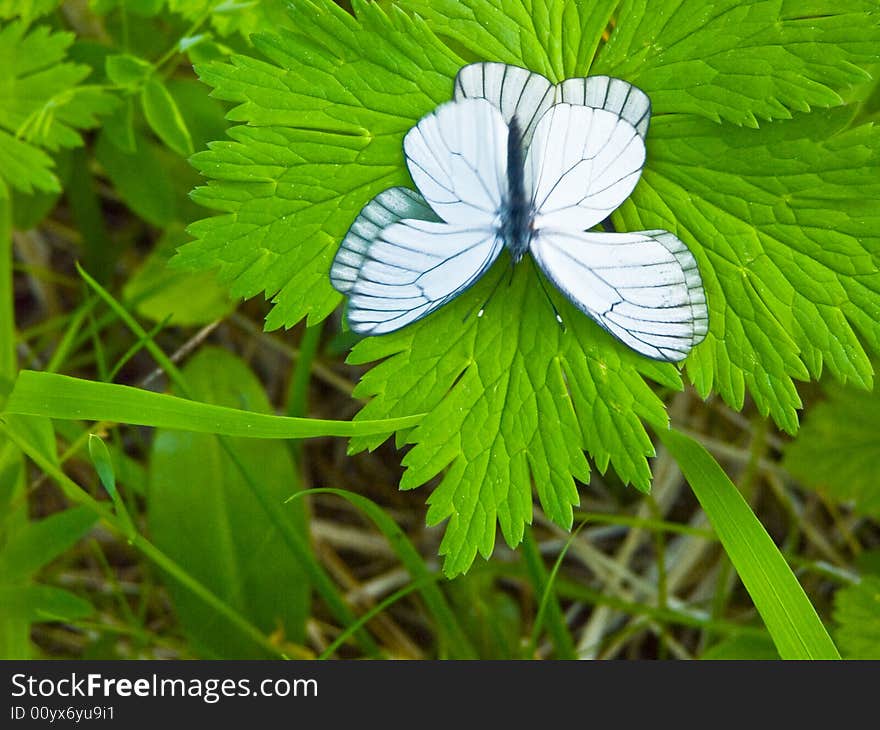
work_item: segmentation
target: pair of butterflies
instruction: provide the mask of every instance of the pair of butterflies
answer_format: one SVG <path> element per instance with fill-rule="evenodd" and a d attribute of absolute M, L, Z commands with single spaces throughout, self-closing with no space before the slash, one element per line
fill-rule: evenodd
<path fill-rule="evenodd" d="M 428 315 L 464 291 L 488 271 L 506 245 L 514 263 L 528 252 L 542 272 L 576 307 L 632 349 L 652 359 L 681 361 L 707 333 L 708 309 L 696 261 L 684 244 L 669 232 L 657 230 L 622 233 L 589 231 L 605 219 L 632 193 L 645 162 L 645 138 L 651 112 L 647 94 L 622 80 L 603 76 L 567 79 L 559 85 L 524 69 L 500 63 L 478 63 L 462 67 L 455 81 L 454 99 L 422 118 L 404 137 L 404 154 L 418 192 L 400 186 L 386 190 L 367 204 L 351 226 L 333 262 L 330 274 L 332 286 L 348 296 L 347 321 L 354 332 L 367 335 L 387 334 Z"/>

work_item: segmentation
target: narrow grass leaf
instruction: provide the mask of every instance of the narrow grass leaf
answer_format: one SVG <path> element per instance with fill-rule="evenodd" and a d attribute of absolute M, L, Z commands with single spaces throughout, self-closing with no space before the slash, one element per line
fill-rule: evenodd
<path fill-rule="evenodd" d="M 537 647 L 537 642 L 545 622 L 558 659 L 572 659 L 577 658 L 573 640 L 564 619 L 564 615 L 558 601 L 554 585 L 561 563 L 577 532 L 572 533 L 549 574 L 534 538 L 530 529 L 525 532 L 522 546 L 527 571 L 536 595 L 541 597 L 533 628 L 527 658 L 533 658 Z"/>
<path fill-rule="evenodd" d="M 356 436 L 389 434 L 393 431 L 414 426 L 421 420 L 419 415 L 384 420 L 352 422 L 283 417 L 208 404 L 126 386 L 78 379 L 63 375 L 25 370 L 21 372 L 6 405 L 5 413 L 42 416 L 53 418 L 104 421 L 252 438 L 304 438 L 328 436 Z"/>
<path fill-rule="evenodd" d="M 679 432 L 658 430 L 661 441 L 675 459 L 704 510 L 766 625 L 782 659 L 840 659 L 839 653 L 805 593 L 775 544 L 734 485 L 710 454 L 698 442 Z"/>
<path fill-rule="evenodd" d="M 124 502 L 117 489 L 115 471 L 109 450 L 103 440 L 95 434 L 89 434 L 88 443 L 89 454 L 102 485 L 110 496 L 117 514 L 122 521 L 127 539 L 131 542 L 136 531 Z"/>

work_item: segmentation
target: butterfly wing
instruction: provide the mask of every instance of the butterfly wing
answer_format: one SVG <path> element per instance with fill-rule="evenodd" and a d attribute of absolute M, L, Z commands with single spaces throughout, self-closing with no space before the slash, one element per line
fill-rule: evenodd
<path fill-rule="evenodd" d="M 498 109 L 484 99 L 465 99 L 445 103 L 423 118 L 407 134 L 404 140 L 404 152 L 412 178 L 424 198 L 441 219 L 451 224 L 470 226 L 486 226 L 495 224 L 507 187 L 507 156 L 508 128 Z"/>
<path fill-rule="evenodd" d="M 493 228 L 479 228 L 413 219 L 402 219 L 384 228 L 369 242 L 352 277 L 346 269 L 344 284 L 349 297 L 347 315 L 350 328 L 359 334 L 376 335 L 392 332 L 431 313 L 472 285 L 493 264 L 504 244 Z"/>
<path fill-rule="evenodd" d="M 643 91 L 623 80 L 602 75 L 570 78 L 555 86 L 541 75 L 516 66 L 494 62 L 484 62 L 466 65 L 458 73 L 454 86 L 454 99 L 484 98 L 500 109 L 507 124 L 516 115 L 524 132 L 524 142 L 528 144 L 541 117 L 554 103 L 565 103 L 607 110 L 626 120 L 636 128 L 639 135 L 644 139 L 648 129 L 651 107 L 649 98 Z"/>
<path fill-rule="evenodd" d="M 330 279 L 333 286 L 342 293 L 349 293 L 357 282 L 359 273 L 366 262 L 371 244 L 385 228 L 404 219 L 420 219 L 428 221 L 440 221 L 427 203 L 417 192 L 403 187 L 396 187 L 385 190 L 368 203 L 357 217 L 340 245 L 330 270 Z"/>
<path fill-rule="evenodd" d="M 556 102 L 602 109 L 616 115 L 633 126 L 643 141 L 647 132 L 651 110 L 650 98 L 643 91 L 623 80 L 606 76 L 591 76 L 567 79 L 557 86 Z"/>
<path fill-rule="evenodd" d="M 556 87 L 543 76 L 519 67 L 497 62 L 484 62 L 467 65 L 460 70 L 454 83 L 454 99 L 459 100 L 469 98 L 484 98 L 501 111 L 504 121 L 509 124 L 515 115 L 522 131 L 524 145 L 528 144 L 540 119 L 555 101 Z"/>
<path fill-rule="evenodd" d="M 618 115 L 607 110 L 561 103 L 550 108 L 538 124 L 525 161 L 525 186 L 535 211 L 535 226 L 569 230 L 585 230 L 602 221 L 628 197 L 637 183 L 645 161 L 645 145 L 634 126 Z"/>
<path fill-rule="evenodd" d="M 708 326 L 708 310 L 700 276 L 694 256 L 679 239 L 666 231 L 648 231 L 632 233 L 573 232 L 543 229 L 534 234 L 530 245 L 533 258 L 550 281 L 579 309 L 631 348 L 650 358 L 673 362 L 683 360 L 692 348 L 704 339 Z"/>

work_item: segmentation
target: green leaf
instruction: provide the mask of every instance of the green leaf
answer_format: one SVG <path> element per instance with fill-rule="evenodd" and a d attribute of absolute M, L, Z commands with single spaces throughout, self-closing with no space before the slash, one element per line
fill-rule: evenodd
<path fill-rule="evenodd" d="M 706 514 L 726 552 L 762 618 L 782 659 L 840 659 L 839 654 L 812 605 L 782 555 L 737 489 L 714 459 L 700 444 L 684 434 L 671 430 L 658 430 L 658 436 L 675 459 Z"/>
<path fill-rule="evenodd" d="M 7 19 L 18 17 L 29 20 L 45 15 L 53 11 L 59 4 L 60 0 L 0 0 L 0 18 Z"/>
<path fill-rule="evenodd" d="M 95 434 L 89 434 L 88 447 L 90 457 L 101 482 L 108 494 L 115 500 L 117 496 L 116 482 L 115 473 L 109 451 L 101 438 Z"/>
<path fill-rule="evenodd" d="M 819 490 L 838 502 L 851 502 L 859 513 L 880 519 L 880 483 L 877 466 L 880 461 L 880 443 L 877 438 L 880 428 L 880 393 L 875 389 L 871 394 L 852 388 L 828 385 L 828 399 L 812 407 L 797 438 L 786 446 L 784 466 L 805 485 Z"/>
<path fill-rule="evenodd" d="M 107 57 L 105 61 L 105 69 L 108 79 L 116 85 L 124 87 L 138 87 L 143 84 L 153 69 L 152 65 L 139 57 L 128 54 L 115 54 Z"/>
<path fill-rule="evenodd" d="M 130 127 L 120 124 L 111 138 L 111 130 L 105 130 L 99 135 L 95 150 L 95 156 L 106 172 L 116 191 L 122 199 L 139 217 L 160 228 L 166 227 L 178 218 L 178 203 L 170 170 L 165 157 L 172 154 Z M 128 144 L 129 139 L 133 141 L 133 147 Z"/>
<path fill-rule="evenodd" d="M 4 414 L 42 416 L 51 418 L 105 421 L 249 438 L 305 438 L 323 436 L 347 436 L 385 433 L 413 426 L 420 420 L 419 416 L 370 422 L 333 421 L 275 416 L 200 402 L 121 385 L 89 381 L 51 373 L 22 370 L 19 375 L 12 393 L 6 403 Z"/>
<path fill-rule="evenodd" d="M 206 271 L 192 272 L 169 268 L 168 263 L 177 247 L 190 239 L 182 230 L 173 226 L 167 230 L 143 264 L 127 281 L 123 290 L 125 298 L 139 316 L 158 322 L 166 322 L 178 326 L 203 325 L 225 316 L 235 308 L 235 302 L 228 296 L 228 290 L 217 283 L 214 272 Z"/>
<path fill-rule="evenodd" d="M 136 15 L 143 17 L 151 17 L 157 15 L 162 9 L 165 4 L 165 0 L 124 0 L 126 9 Z"/>
<path fill-rule="evenodd" d="M 835 594 L 834 607 L 834 617 L 838 625 L 836 636 L 846 659 L 880 659 L 880 576 L 864 576 L 858 584 L 842 588 Z"/>
<path fill-rule="evenodd" d="M 54 150 L 82 145 L 78 130 L 96 127 L 99 115 L 109 112 L 116 103 L 113 97 L 97 87 L 78 85 L 90 72 L 89 66 L 64 61 L 66 51 L 73 39 L 73 33 L 51 32 L 48 27 L 40 26 L 29 31 L 25 22 L 15 21 L 0 27 L 0 66 L 4 71 L 0 109 L 0 176 L 17 189 L 28 193 L 34 188 L 47 191 L 57 190 L 58 183 L 51 170 L 51 161 L 39 148 Z"/>
<path fill-rule="evenodd" d="M 0 552 L 0 603 L 3 607 L 2 633 L 0 637 L 5 656 L 28 656 L 27 631 L 31 623 L 50 621 L 72 621 L 89 615 L 94 611 L 88 602 L 62 589 L 33 583 L 37 571 L 68 550 L 91 530 L 96 521 L 95 513 L 84 507 L 75 507 L 38 520 L 27 522 L 12 530 L 8 512 L 4 520 L 4 529 L 7 539 Z M 40 450 L 45 452 L 44 435 L 49 422 L 42 419 L 26 419 L 16 417 L 16 425 L 28 434 L 31 444 L 40 444 Z M 17 626 L 23 627 L 22 645 L 17 647 L 18 641 L 13 638 Z M 54 457 L 54 439 L 50 456 Z"/>
<path fill-rule="evenodd" d="M 137 152 L 137 142 L 134 127 L 134 99 L 130 96 L 126 96 L 122 102 L 104 122 L 101 137 L 124 153 L 131 154 Z M 112 174 L 112 165 L 107 171 Z"/>
<path fill-rule="evenodd" d="M 453 76 L 468 59 L 500 60 L 527 66 L 554 78 L 588 73 L 612 73 L 642 85 L 655 102 L 646 170 L 633 196 L 613 217 L 619 231 L 662 227 L 681 237 L 697 257 L 710 304 L 710 334 L 688 359 L 687 371 L 702 396 L 714 391 L 738 409 L 749 392 L 760 410 L 794 433 L 800 401 L 793 381 L 817 376 L 826 368 L 838 378 L 868 386 L 873 373 L 862 343 L 880 350 L 879 208 L 866 202 L 879 195 L 880 131 L 865 125 L 847 131 L 854 110 L 803 111 L 841 103 L 841 92 L 867 78 L 860 67 L 879 58 L 880 30 L 866 0 L 805 3 L 675 0 L 611 2 L 488 0 L 408 0 L 397 7 L 355 3 L 355 18 L 327 0 L 294 0 L 295 29 L 252 38 L 264 61 L 241 54 L 196 68 L 217 98 L 233 103 L 229 138 L 192 159 L 209 181 L 193 198 L 221 214 L 190 226 L 196 240 L 181 247 L 174 264 L 199 269 L 215 268 L 237 297 L 264 293 L 274 301 L 267 329 L 325 318 L 340 301 L 326 277 L 333 254 L 358 211 L 372 196 L 392 185 L 411 185 L 402 160 L 401 138 L 421 116 L 451 97 Z M 356 364 L 384 360 L 365 376 L 356 394 L 373 398 L 359 417 L 374 418 L 426 412 L 422 425 L 397 440 L 412 444 L 402 488 L 413 488 L 444 474 L 430 498 L 429 523 L 449 522 L 441 548 L 450 575 L 467 569 L 477 553 L 491 555 L 498 523 L 507 543 L 517 545 L 532 514 L 532 483 L 546 514 L 568 528 L 578 484 L 590 478 L 585 451 L 602 473 L 611 465 L 623 481 L 648 490 L 653 449 L 643 424 L 665 429 L 666 412 L 654 386 L 681 388 L 676 369 L 635 356 L 554 294 L 569 331 L 560 333 L 529 262 L 518 266 L 511 283 L 478 320 L 474 315 L 509 262 L 505 255 L 484 281 L 422 322 L 358 345 L 349 359 Z M 357 438 L 352 449 L 375 447 L 374 438 Z M 778 120 L 748 130 L 757 118 Z"/>
<path fill-rule="evenodd" d="M 235 462 L 214 436 L 162 429 L 156 433 L 151 452 L 148 500 L 148 526 L 155 545 L 239 613 L 268 634 L 280 631 L 285 640 L 302 642 L 310 601 L 308 580 L 255 497 L 249 491 Z M 271 407 L 257 379 L 239 359 L 221 349 L 202 349 L 182 370 L 190 390 L 202 400 L 219 405 L 235 405 L 257 413 L 268 413 Z M 188 637 L 204 655 L 219 658 L 255 658 L 264 656 L 253 643 L 235 633 L 222 617 L 173 580 L 168 585 L 175 610 Z M 298 487 L 299 480 L 286 445 L 282 441 L 229 439 L 227 445 L 247 470 L 260 476 L 260 487 L 270 499 L 280 502 Z M 304 505 L 300 502 L 286 512 L 293 527 L 307 540 Z"/>
<path fill-rule="evenodd" d="M 620 0 L 599 0 L 590 3 L 564 2 L 557 0 L 535 0 L 531 2 L 508 0 L 500 4 L 491 0 L 407 0 L 402 6 L 424 18 L 435 33 L 470 52 L 475 60 L 489 59 L 522 66 L 544 75 L 555 82 L 571 76 L 586 75 L 607 26 L 614 16 Z M 615 14 L 629 21 L 630 12 Z"/>
<path fill-rule="evenodd" d="M 39 520 L 30 522 L 15 534 L 0 553 L 0 575 L 3 583 L 12 584 L 29 578 L 39 569 L 66 551 L 90 531 L 96 520 L 94 513 L 85 507 L 75 507 Z"/>
<path fill-rule="evenodd" d="M 676 0 L 670 1 L 626 0 L 617 11 L 618 24 L 590 72 L 618 76 L 636 84 L 651 96 L 655 114 L 685 113 L 757 127 L 757 119 L 786 119 L 795 111 L 807 111 L 812 107 L 830 107 L 843 103 L 839 92 L 869 77 L 861 66 L 878 60 L 876 5 L 872 0 L 799 0 L 793 3 L 776 0 L 712 0 Z"/>
<path fill-rule="evenodd" d="M 252 33 L 272 30 L 282 27 L 290 27 L 294 24 L 288 11 L 288 0 L 212 0 L 168 0 L 169 11 L 182 14 L 185 18 L 196 19 L 210 13 L 211 26 L 223 37 L 236 33 L 247 39 Z"/>
<path fill-rule="evenodd" d="M 585 3 L 544 0 L 528 3 L 508 0 L 500 5 L 490 0 L 408 0 L 402 5 L 424 17 L 434 31 L 472 53 L 474 60 L 490 59 L 525 66 L 554 80 L 591 73 L 617 76 L 635 84 L 650 94 L 655 114 L 687 113 L 756 127 L 758 118 L 770 119 L 789 118 L 792 111 L 839 105 L 843 100 L 838 92 L 869 77 L 860 66 L 877 60 L 876 23 L 870 14 L 877 6 L 870 0 L 817 0 L 784 4 L 774 0 L 651 0 L 634 0 Z M 592 57 L 609 22 L 615 25 L 594 63 Z"/>
<path fill-rule="evenodd" d="M 136 534 L 136 530 L 123 500 L 116 486 L 116 475 L 109 449 L 101 438 L 95 434 L 90 433 L 88 439 L 88 447 L 89 455 L 102 485 L 111 498 L 116 514 L 120 517 L 126 537 L 131 542 Z"/>
<path fill-rule="evenodd" d="M 10 617 L 33 623 L 38 622 L 69 622 L 88 617 L 94 613 L 94 609 L 89 602 L 63 589 L 43 585 L 13 586 L 0 585 L 0 602 Z"/>
<path fill-rule="evenodd" d="M 194 150 L 190 133 L 174 99 L 162 81 L 155 77 L 151 77 L 142 88 L 141 99 L 146 119 L 150 126 L 160 139 L 172 150 L 183 156 L 191 155 Z"/>

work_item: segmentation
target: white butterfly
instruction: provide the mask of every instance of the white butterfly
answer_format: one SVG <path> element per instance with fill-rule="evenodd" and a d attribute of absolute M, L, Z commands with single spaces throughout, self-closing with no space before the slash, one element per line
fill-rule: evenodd
<path fill-rule="evenodd" d="M 468 288 L 488 270 L 506 245 L 515 263 L 528 251 L 544 275 L 580 310 L 635 351 L 658 360 L 681 361 L 707 333 L 708 311 L 696 260 L 683 243 L 669 232 L 656 230 L 627 233 L 589 232 L 631 195 L 645 162 L 645 140 L 651 104 L 644 92 L 619 79 L 602 76 L 569 79 L 556 86 L 541 75 L 500 63 L 477 63 L 462 68 L 455 82 L 455 98 L 421 119 L 403 140 L 408 168 L 420 194 L 403 187 L 387 189 L 364 207 L 343 241 L 329 274 L 334 287 L 349 297 L 347 315 L 352 331 L 370 336 L 391 332 L 426 316 Z"/>

